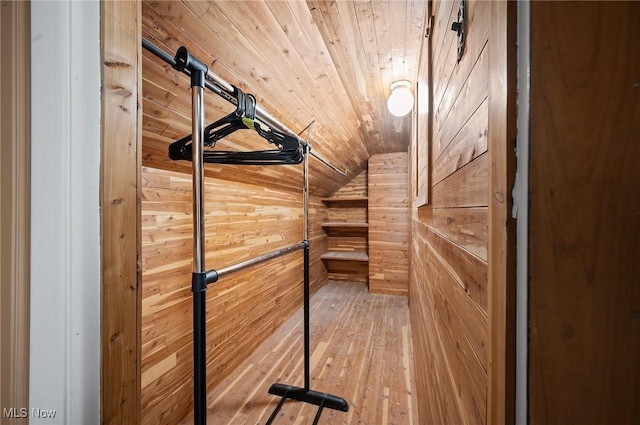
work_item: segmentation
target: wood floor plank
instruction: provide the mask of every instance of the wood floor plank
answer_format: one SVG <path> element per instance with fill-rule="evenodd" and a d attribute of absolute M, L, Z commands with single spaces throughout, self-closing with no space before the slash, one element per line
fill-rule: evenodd
<path fill-rule="evenodd" d="M 353 424 L 374 425 L 412 425 L 418 423 L 408 306 L 406 296 L 370 294 L 365 284 L 330 281 L 311 298 L 311 389 L 343 397 L 349 404 L 349 412 L 324 409 L 319 425 Z M 265 423 L 280 399 L 267 393 L 270 385 L 277 382 L 303 387 L 303 352 L 302 311 L 300 310 L 287 321 L 232 373 L 208 394 L 208 422 L 233 425 Z M 316 406 L 287 400 L 273 424 L 312 424 L 316 412 Z M 193 419 L 190 414 L 181 424 L 191 424 Z"/>

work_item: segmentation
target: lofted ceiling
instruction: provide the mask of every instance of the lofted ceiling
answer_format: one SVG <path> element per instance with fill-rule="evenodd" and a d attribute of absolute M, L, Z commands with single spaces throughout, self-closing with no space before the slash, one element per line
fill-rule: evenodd
<path fill-rule="evenodd" d="M 379 153 L 406 151 L 410 135 L 411 115 L 401 118 L 392 117 L 385 108 L 392 81 L 404 79 L 416 82 L 426 6 L 424 0 L 289 1 L 143 1 L 142 36 L 173 56 L 178 47 L 184 46 L 223 79 L 256 96 L 258 104 L 295 132 L 305 130 L 301 135 L 309 140 L 314 151 L 348 174 L 345 178 L 315 160 L 310 161 L 312 193 L 327 197 L 364 169 L 370 156 Z M 149 52 L 143 51 L 143 165 L 189 172 L 191 164 L 170 161 L 166 154 L 169 143 L 191 132 L 191 109 L 188 77 L 176 72 Z M 300 187 L 302 167 L 294 166 L 267 167 L 214 165 L 207 164 L 207 175 L 253 183 L 257 181 L 284 187 Z M 267 149 L 266 142 L 248 131 L 239 131 L 217 143 L 225 148 L 243 150 Z M 232 111 L 233 107 L 214 94 L 205 96 L 206 123 L 210 123 Z"/>

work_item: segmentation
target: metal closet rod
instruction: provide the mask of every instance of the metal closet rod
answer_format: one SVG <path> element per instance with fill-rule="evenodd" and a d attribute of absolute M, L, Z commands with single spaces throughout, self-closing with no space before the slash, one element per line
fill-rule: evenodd
<path fill-rule="evenodd" d="M 329 162 L 318 154 L 311 150 L 311 144 L 292 131 L 260 106 L 256 105 L 255 117 L 260 121 L 272 128 L 274 128 L 298 140 L 299 143 L 304 146 L 309 146 L 309 153 L 325 165 L 343 176 L 347 176 L 346 173 Z M 212 91 L 233 105 L 237 105 L 237 99 L 234 94 L 234 89 L 232 85 L 216 74 L 208 68 L 205 77 L 205 87 Z M 145 38 L 143 36 L 142 45 L 144 48 L 175 68 L 176 63 L 176 59 Z M 189 70 L 185 68 L 180 71 L 189 77 L 191 74 Z"/>
<path fill-rule="evenodd" d="M 266 261 L 306 247 L 307 243 L 303 241 L 296 244 L 283 248 L 272 251 L 245 261 L 221 268 L 216 270 L 217 278 L 219 278 L 225 275 L 230 274 L 243 269 Z"/>
<path fill-rule="evenodd" d="M 217 269 L 212 269 L 201 272 L 204 282 L 202 283 L 203 287 L 216 283 L 222 277 L 244 269 L 267 261 L 274 258 L 308 247 L 308 240 L 306 239 L 301 242 L 263 254 L 253 258 L 237 263 Z"/>

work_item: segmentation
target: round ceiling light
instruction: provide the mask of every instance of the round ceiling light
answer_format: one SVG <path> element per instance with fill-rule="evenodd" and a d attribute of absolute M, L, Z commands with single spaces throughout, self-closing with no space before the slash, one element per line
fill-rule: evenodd
<path fill-rule="evenodd" d="M 391 84 L 391 88 L 392 92 L 389 97 L 387 102 L 387 106 L 390 113 L 395 116 L 400 117 L 404 116 L 412 110 L 414 102 L 414 97 L 410 90 L 411 85 L 410 81 L 403 80 L 397 81 Z"/>

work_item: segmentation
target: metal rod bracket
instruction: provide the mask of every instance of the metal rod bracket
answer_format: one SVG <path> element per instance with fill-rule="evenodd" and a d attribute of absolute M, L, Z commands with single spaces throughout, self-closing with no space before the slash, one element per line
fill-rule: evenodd
<path fill-rule="evenodd" d="M 205 76 L 208 72 L 208 66 L 198 59 L 191 55 L 185 47 L 181 46 L 177 51 L 174 58 L 175 62 L 173 66 L 177 71 L 183 72 L 187 69 L 190 73 L 191 81 L 191 87 L 197 86 L 200 87 L 205 87 Z"/>
<path fill-rule="evenodd" d="M 211 270 L 204 272 L 192 272 L 192 292 L 202 292 L 206 290 L 208 284 L 215 283 L 218 279 L 219 276 L 217 270 Z"/>
<path fill-rule="evenodd" d="M 193 272 L 192 275 L 192 292 L 194 293 L 203 292 L 207 289 L 206 272 Z"/>
<path fill-rule="evenodd" d="M 185 47 L 181 45 L 178 49 L 174 58 L 175 62 L 174 68 L 179 71 L 183 71 L 187 69 L 192 72 L 201 72 L 205 74 L 208 72 L 208 66 L 198 59 L 191 55 Z"/>
<path fill-rule="evenodd" d="M 207 285 L 213 283 L 217 282 L 219 275 L 217 271 L 218 270 L 210 270 L 206 272 L 205 271 L 206 277 L 206 281 Z"/>

